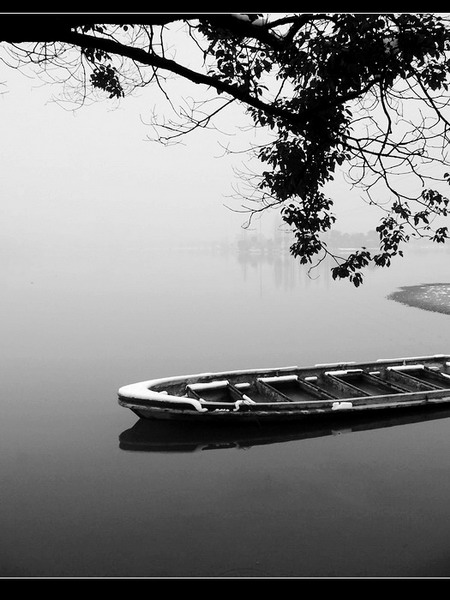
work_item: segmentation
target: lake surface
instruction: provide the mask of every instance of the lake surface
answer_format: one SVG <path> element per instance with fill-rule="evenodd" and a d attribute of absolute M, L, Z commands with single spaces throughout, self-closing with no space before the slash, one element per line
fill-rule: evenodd
<path fill-rule="evenodd" d="M 116 402 L 118 387 L 150 378 L 203 372 L 427 355 L 450 352 L 450 316 L 405 306 L 387 299 L 387 295 L 401 286 L 450 281 L 450 253 L 446 250 L 410 250 L 389 269 L 367 271 L 364 285 L 357 289 L 346 282 L 333 282 L 324 266 L 312 281 L 290 256 L 252 257 L 194 249 L 99 247 L 57 254 L 43 251 L 2 256 L 1 372 L 0 475 L 2 486 L 0 513 L 0 577 L 450 577 L 450 412 L 435 420 L 379 423 L 377 427 L 344 425 L 307 431 L 297 427 L 202 432 L 196 428 L 142 422 Z"/>

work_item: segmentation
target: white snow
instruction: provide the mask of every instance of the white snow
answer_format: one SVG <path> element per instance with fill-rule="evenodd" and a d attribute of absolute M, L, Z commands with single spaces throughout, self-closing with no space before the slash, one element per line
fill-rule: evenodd
<path fill-rule="evenodd" d="M 251 404 L 256 404 L 253 400 L 244 394 L 243 394 L 242 398 L 244 402 L 244 403 Z"/>
<path fill-rule="evenodd" d="M 283 376 L 279 376 L 265 377 L 259 378 L 260 381 L 268 383 L 287 381 L 295 381 L 299 378 L 295 375 L 287 375 Z"/>
<path fill-rule="evenodd" d="M 339 370 L 327 371 L 326 370 L 325 375 L 334 375 L 339 376 L 346 375 L 352 373 L 362 373 L 362 369 L 349 369 L 347 370 Z"/>
<path fill-rule="evenodd" d="M 434 354 L 436 355 L 422 356 L 403 357 L 391 359 L 379 359 L 375 362 L 383 362 L 390 363 L 404 361 L 410 362 L 415 361 L 429 360 L 436 359 L 440 359 L 447 358 L 449 355 L 441 354 Z"/>
<path fill-rule="evenodd" d="M 344 362 L 330 363 L 319 363 L 315 365 L 315 367 L 320 368 L 331 368 L 335 366 L 349 365 L 356 364 L 355 361 L 342 361 Z"/>
<path fill-rule="evenodd" d="M 197 411 L 202 412 L 207 411 L 198 400 L 190 398 L 173 396 L 169 395 L 166 391 L 162 392 L 156 392 L 150 389 L 149 390 L 150 385 L 155 383 L 156 379 L 152 381 L 146 381 L 128 385 L 121 387 L 118 391 L 119 397 L 128 398 L 131 402 L 133 399 L 140 400 L 161 400 L 161 396 L 165 402 L 177 404 L 189 404 L 194 407 Z"/>
<path fill-rule="evenodd" d="M 247 21 L 251 22 L 250 21 L 250 17 L 249 19 L 248 15 L 243 14 L 239 13 L 231 13 L 231 17 L 232 16 L 240 20 Z"/>
<path fill-rule="evenodd" d="M 265 24 L 266 23 L 266 19 L 260 17 L 252 21 L 248 15 L 240 13 L 231 13 L 232 16 L 237 19 L 248 22 L 255 26 L 261 26 Z"/>
<path fill-rule="evenodd" d="M 251 23 L 255 26 L 261 26 L 265 24 L 266 22 L 267 21 L 263 18 L 259 18 L 255 20 Z"/>
<path fill-rule="evenodd" d="M 233 413 L 234 412 L 238 411 L 241 405 L 244 404 L 257 404 L 252 400 L 244 396 L 244 398 L 243 400 L 239 400 L 234 403 L 235 408 L 233 409 Z"/>
<path fill-rule="evenodd" d="M 409 365 L 405 365 L 388 367 L 388 370 L 401 371 L 413 370 L 418 369 L 424 369 L 424 365 L 416 363 L 417 364 Z"/>
<path fill-rule="evenodd" d="M 189 384 L 187 387 L 194 391 L 199 391 L 211 389 L 220 388 L 226 387 L 229 383 L 229 381 L 227 380 L 217 380 L 217 381 L 202 383 Z"/>
<path fill-rule="evenodd" d="M 333 402 L 332 406 L 332 410 L 336 410 L 352 408 L 353 406 L 352 402 L 349 402 L 343 401 L 341 402 Z"/>

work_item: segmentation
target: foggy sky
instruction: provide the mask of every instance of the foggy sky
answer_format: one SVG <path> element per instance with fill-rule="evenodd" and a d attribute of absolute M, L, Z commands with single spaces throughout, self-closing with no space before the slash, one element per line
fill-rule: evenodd
<path fill-rule="evenodd" d="M 246 215 L 234 213 L 226 205 L 239 210 L 241 202 L 231 197 L 238 180 L 233 168 L 241 168 L 242 156 L 223 156 L 224 137 L 213 131 L 202 130 L 189 135 L 182 144 L 166 147 L 146 139 L 151 132 L 144 122 L 149 120 L 153 99 L 152 87 L 142 90 L 139 96 L 124 98 L 116 109 L 108 100 L 71 111 L 51 99 L 60 91 L 36 78 L 30 80 L 14 70 L 3 67 L 0 87 L 1 187 L 0 218 L 1 246 L 57 247 L 61 245 L 79 247 L 123 244 L 137 246 L 159 241 L 175 244 L 198 240 L 226 239 L 231 242 L 241 235 Z M 340 211 L 341 217 L 336 229 L 368 231 L 372 222 L 360 218 L 368 216 L 365 204 L 352 201 Z M 278 222 L 277 213 L 272 212 L 263 219 L 263 226 L 271 231 Z M 237 108 L 233 108 L 229 115 L 228 131 L 233 132 Z M 241 132 L 237 129 L 235 138 L 228 136 L 225 141 L 239 142 Z"/>

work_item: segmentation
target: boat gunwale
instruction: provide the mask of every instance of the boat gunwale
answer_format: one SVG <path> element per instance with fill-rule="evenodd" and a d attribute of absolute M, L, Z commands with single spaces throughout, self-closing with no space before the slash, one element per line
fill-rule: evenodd
<path fill-rule="evenodd" d="M 250 407 L 277 407 L 308 406 L 317 407 L 322 404 L 326 406 L 336 404 L 341 404 L 345 402 L 351 402 L 354 408 L 357 406 L 364 406 L 372 404 L 372 400 L 382 401 L 381 402 L 393 399 L 401 398 L 405 401 L 412 400 L 444 398 L 447 394 L 450 398 L 450 388 L 446 388 L 423 391 L 416 391 L 392 394 L 363 396 L 340 399 L 335 398 L 331 399 L 324 398 L 324 399 L 292 401 L 262 402 L 253 402 L 244 405 Z M 233 407 L 237 402 L 201 401 L 187 397 L 172 397 L 166 394 L 155 393 L 158 397 L 146 399 L 128 398 L 138 404 L 140 399 L 143 403 L 154 402 L 159 404 L 164 403 L 170 403 L 192 404 L 194 407 L 198 402 L 204 407 Z M 121 395 L 120 402 L 123 406 L 126 404 L 126 398 Z M 395 404 L 403 405 L 403 400 L 399 399 Z"/>

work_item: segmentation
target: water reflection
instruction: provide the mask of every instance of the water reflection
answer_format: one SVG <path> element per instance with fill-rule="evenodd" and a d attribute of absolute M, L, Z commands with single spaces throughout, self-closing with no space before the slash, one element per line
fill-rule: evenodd
<path fill-rule="evenodd" d="M 262 270 L 272 273 L 272 281 L 275 287 L 287 290 L 292 290 L 297 287 L 307 288 L 312 283 L 319 279 L 324 281 L 328 288 L 331 281 L 331 269 L 337 265 L 331 257 L 327 257 L 323 260 L 314 260 L 312 264 L 302 265 L 299 260 L 294 259 L 287 248 L 276 248 L 269 251 L 254 250 L 240 251 L 236 254 L 244 282 L 248 280 L 251 273 L 258 273 L 262 279 Z M 344 248 L 333 249 L 337 256 L 345 257 L 356 249 Z M 365 272 L 371 272 L 376 270 L 376 266 L 370 262 Z"/>
<path fill-rule="evenodd" d="M 428 421 L 450 418 L 450 408 L 433 407 L 425 410 L 421 408 L 402 409 L 398 411 L 392 409 L 387 416 L 354 415 L 346 416 L 333 415 L 329 420 L 322 418 L 318 421 L 312 421 L 308 423 L 292 422 L 273 424 L 253 422 L 236 424 L 215 423 L 187 423 L 172 421 L 163 421 L 139 419 L 131 428 L 122 432 L 119 437 L 119 446 L 121 450 L 151 452 L 186 453 L 208 450 L 222 450 L 227 449 L 248 450 L 255 446 L 283 443 L 371 430 L 408 425 Z"/>

